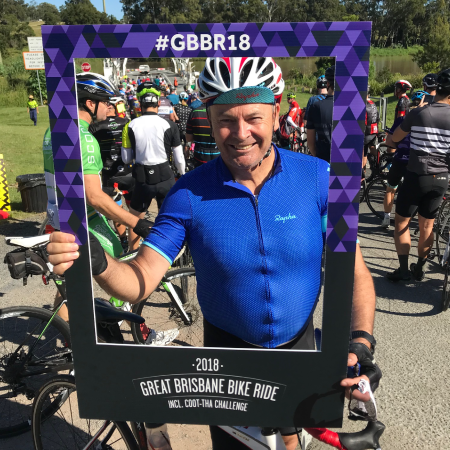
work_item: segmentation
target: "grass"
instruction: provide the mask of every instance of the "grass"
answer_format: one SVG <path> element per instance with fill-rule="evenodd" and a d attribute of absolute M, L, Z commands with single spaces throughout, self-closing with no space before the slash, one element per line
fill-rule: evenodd
<path fill-rule="evenodd" d="M 29 26 L 33 29 L 34 32 L 36 37 L 38 37 L 42 36 L 41 27 L 43 25 L 45 25 L 45 22 L 41 21 L 35 21 L 33 22 L 29 22 Z"/>
<path fill-rule="evenodd" d="M 370 56 L 402 56 L 413 55 L 423 48 L 422 46 L 415 45 L 417 46 L 411 46 L 407 48 L 400 47 L 392 48 L 391 47 L 387 48 L 383 48 L 371 47 Z"/>
<path fill-rule="evenodd" d="M 3 154 L 6 168 L 7 178 L 13 218 L 20 219 L 28 214 L 23 212 L 20 193 L 17 189 L 16 177 L 19 175 L 37 173 L 44 173 L 43 162 L 42 144 L 45 131 L 49 127 L 48 107 L 39 107 L 37 126 L 35 127 L 30 119 L 25 106 L 21 108 L 17 107 L 11 107 L 4 111 L 4 115 L 0 124 L 0 133 L 3 137 L 0 147 L 0 154 Z"/>

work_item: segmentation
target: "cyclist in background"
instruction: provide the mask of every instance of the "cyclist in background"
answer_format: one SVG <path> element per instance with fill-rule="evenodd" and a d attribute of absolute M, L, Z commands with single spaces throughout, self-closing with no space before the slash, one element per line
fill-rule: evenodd
<path fill-rule="evenodd" d="M 203 104 L 198 108 L 192 110 L 186 125 L 186 135 L 185 133 L 186 142 L 192 142 L 194 146 L 193 162 L 195 167 L 198 167 L 216 158 L 220 155 L 220 151 L 217 149 L 215 140 L 212 134 L 212 129 L 206 112 L 206 108 Z"/>
<path fill-rule="evenodd" d="M 125 164 L 130 164 L 134 158 L 133 176 L 135 183 L 130 205 L 130 212 L 141 221 L 144 221 L 145 214 L 152 200 L 156 197 L 158 208 L 161 208 L 162 203 L 170 189 L 175 183 L 174 175 L 168 160 L 168 155 L 173 152 L 174 163 L 180 175 L 185 175 L 185 162 L 178 128 L 174 122 L 165 119 L 158 114 L 161 93 L 155 84 L 146 81 L 139 86 L 137 95 L 141 104 L 142 116 L 128 123 L 123 130 L 121 155 Z M 130 236 L 130 251 L 138 248 L 140 243 L 138 238 Z"/>
<path fill-rule="evenodd" d="M 436 95 L 437 81 L 437 75 L 432 73 L 430 73 L 425 76 L 422 81 L 423 85 L 423 89 L 426 93 L 426 98 L 425 96 L 424 102 L 427 104 L 432 103 L 434 100 L 434 96 Z"/>
<path fill-rule="evenodd" d="M 396 215 L 394 236 L 400 267 L 393 272 L 387 274 L 387 278 L 392 281 L 407 281 L 411 279 L 411 274 L 417 282 L 424 279 L 424 266 L 434 241 L 433 224 L 443 197 L 448 187 L 448 176 L 449 166 L 448 155 L 450 148 L 450 69 L 439 72 L 437 79 L 437 92 L 433 103 L 417 108 L 409 113 L 393 135 L 393 142 L 399 142 L 410 133 L 410 156 L 404 181 L 398 193 L 396 208 Z M 418 252 L 418 261 L 408 268 L 408 261 L 411 245 L 409 229 L 411 219 L 415 214 L 418 210 L 419 233 Z"/>
<path fill-rule="evenodd" d="M 169 98 L 166 97 L 166 91 L 163 87 L 160 91 L 161 96 L 160 97 L 159 102 L 158 115 L 163 118 L 167 120 L 172 120 L 170 121 L 175 122 L 179 119 L 178 118 L 174 112 L 173 106 Z M 156 84 L 153 88 L 157 88 Z"/>
<path fill-rule="evenodd" d="M 203 104 L 202 103 L 199 99 L 198 97 L 198 93 L 197 92 L 193 92 L 191 95 L 190 100 L 190 105 L 189 103 L 190 108 L 194 110 L 194 109 L 202 107 Z"/>
<path fill-rule="evenodd" d="M 312 104 L 316 102 L 317 101 L 324 100 L 327 94 L 327 82 L 324 75 L 322 75 L 317 79 L 316 83 L 317 91 L 317 95 L 310 97 L 307 103 L 306 107 L 304 111 L 304 115 L 303 119 L 305 123 L 305 127 L 307 122 L 309 110 Z"/>
<path fill-rule="evenodd" d="M 27 112 L 29 113 L 30 119 L 34 122 L 34 126 L 37 126 L 37 115 L 39 112 L 38 108 L 38 104 L 34 99 L 33 95 L 29 95 L 27 103 Z"/>
<path fill-rule="evenodd" d="M 331 145 L 332 122 L 334 98 L 334 84 L 335 66 L 330 66 L 325 73 L 325 77 L 327 84 L 327 94 L 323 100 L 317 101 L 312 104 L 308 113 L 307 128 L 307 136 L 308 148 L 311 154 L 328 162 L 330 161 Z"/>
<path fill-rule="evenodd" d="M 111 178 L 116 177 L 122 177 L 128 175 L 131 177 L 131 166 L 124 164 L 121 158 L 122 136 L 122 131 L 124 127 L 128 122 L 127 118 L 120 117 L 116 115 L 116 108 L 124 105 L 122 97 L 112 97 L 109 102 L 115 106 L 107 110 L 107 117 L 105 120 L 93 122 L 89 127 L 89 131 L 99 143 L 103 166 L 102 173 L 102 182 L 103 190 L 113 198 L 117 195 L 113 187 L 108 183 Z M 128 248 L 127 227 L 118 222 L 114 224 L 120 239 L 124 251 Z M 131 192 L 125 195 L 125 200 L 129 202 L 131 199 Z M 122 208 L 122 198 L 117 198 L 116 203 Z"/>
<path fill-rule="evenodd" d="M 365 129 L 364 148 L 362 164 L 363 172 L 362 177 L 365 178 L 365 173 L 367 160 L 367 156 L 369 151 L 373 154 L 376 154 L 375 139 L 378 133 L 378 124 L 380 119 L 378 110 L 374 102 L 370 99 L 369 94 L 369 90 L 370 86 L 368 86 L 368 89 L 366 101 Z"/>
<path fill-rule="evenodd" d="M 399 117 L 403 117 L 407 115 L 410 109 L 410 102 L 409 98 L 406 94 L 407 91 L 412 89 L 412 85 L 408 81 L 404 80 L 399 80 L 395 83 L 394 90 L 394 94 L 398 101 L 395 110 L 394 120 Z"/>
<path fill-rule="evenodd" d="M 180 99 L 176 92 L 176 88 L 172 88 L 171 86 L 170 93 L 167 97 L 171 102 L 174 107 L 179 104 Z"/>
<path fill-rule="evenodd" d="M 184 145 L 187 143 L 186 138 L 186 130 L 187 122 L 191 114 L 192 110 L 187 104 L 188 95 L 186 92 L 182 92 L 179 96 L 180 102 L 173 107 L 179 119 L 177 123 L 180 133 L 180 139 Z"/>

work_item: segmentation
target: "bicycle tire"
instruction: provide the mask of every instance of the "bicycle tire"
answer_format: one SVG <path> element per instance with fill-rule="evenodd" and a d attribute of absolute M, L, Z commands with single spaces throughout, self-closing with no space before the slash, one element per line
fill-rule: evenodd
<path fill-rule="evenodd" d="M 436 242 L 435 247 L 439 262 L 441 262 L 441 258 L 443 255 L 448 242 L 449 235 L 450 231 L 450 199 L 444 199 L 439 209 L 439 210 L 435 227 L 436 237 Z"/>
<path fill-rule="evenodd" d="M 146 327 L 158 331 L 165 331 L 171 329 L 178 328 L 179 334 L 175 340 L 169 345 L 174 346 L 188 346 L 203 347 L 203 318 L 196 294 L 197 286 L 194 268 L 183 268 L 168 271 L 164 278 L 174 289 L 181 302 L 181 306 L 174 301 L 172 294 L 165 290 L 162 284 L 145 300 L 133 306 L 132 312 L 140 315 L 146 319 L 145 327 L 132 323 L 131 328 L 134 341 L 138 344 L 144 344 L 148 334 L 147 333 Z M 183 317 L 186 312 L 190 319 L 190 323 L 186 323 Z"/>
<path fill-rule="evenodd" d="M 34 343 L 52 317 L 53 312 L 41 308 L 27 307 L 8 307 L 0 310 L 0 438 L 12 437 L 30 430 L 31 402 L 39 387 L 57 372 L 57 360 L 51 358 L 61 353 L 64 364 L 72 362 L 71 353 L 67 354 L 67 349 L 71 346 L 69 326 L 66 322 L 56 315 L 39 342 L 33 350 L 34 357 L 23 371 L 15 373 L 8 372 L 8 367 L 18 367 L 21 358 L 27 354 L 30 344 Z M 11 364 L 11 358 L 20 343 L 24 343 L 25 353 L 20 355 L 16 363 Z M 54 372 L 32 375 L 42 368 L 48 365 L 50 361 L 53 365 Z M 19 375 L 21 375 L 20 381 L 23 386 L 18 393 Z"/>
<path fill-rule="evenodd" d="M 49 222 L 49 220 L 47 216 L 46 216 L 40 227 L 38 232 L 38 236 L 44 235 L 46 230 L 46 227 Z"/>
<path fill-rule="evenodd" d="M 449 278 L 450 266 L 447 264 L 445 268 L 445 272 L 443 288 L 442 297 L 442 312 L 446 312 L 449 307 L 450 303 L 450 287 Z"/>
<path fill-rule="evenodd" d="M 77 405 L 74 401 L 76 396 L 76 385 L 74 376 L 56 376 L 41 387 L 33 403 L 32 430 L 33 442 L 36 450 L 84 449 L 104 425 L 104 429 L 88 448 L 94 449 L 101 448 L 116 450 L 139 450 L 136 440 L 126 422 L 112 422 L 101 420 L 79 418 Z M 71 423 L 67 422 L 70 417 Z"/>
<path fill-rule="evenodd" d="M 366 191 L 366 195 L 365 199 L 368 206 L 372 213 L 376 215 L 378 218 L 383 219 L 384 215 L 384 207 L 383 203 L 385 195 L 386 189 L 386 185 L 384 180 L 380 177 L 376 177 L 368 186 Z M 393 208 L 391 212 L 391 221 L 395 220 L 395 205 L 396 197 L 394 197 L 394 203 Z"/>

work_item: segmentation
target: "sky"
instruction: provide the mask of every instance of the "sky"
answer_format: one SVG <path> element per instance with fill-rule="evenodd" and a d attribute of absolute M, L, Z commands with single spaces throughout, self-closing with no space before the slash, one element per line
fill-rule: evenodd
<path fill-rule="evenodd" d="M 122 8 L 122 3 L 118 0 L 105 0 L 106 8 L 106 14 L 115 16 L 118 20 L 122 19 L 123 15 Z M 37 0 L 37 3 L 41 3 L 46 2 L 55 5 L 59 10 L 59 7 L 65 4 L 65 0 Z M 91 0 L 91 2 L 99 11 L 103 12 L 103 0 Z"/>

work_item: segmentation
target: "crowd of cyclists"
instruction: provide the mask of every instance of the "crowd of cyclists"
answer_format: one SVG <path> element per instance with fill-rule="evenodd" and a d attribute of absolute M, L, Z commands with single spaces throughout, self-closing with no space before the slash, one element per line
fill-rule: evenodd
<path fill-rule="evenodd" d="M 205 319 L 205 346 L 259 348 L 314 348 L 314 334 L 311 319 L 320 290 L 322 256 L 325 234 L 332 127 L 335 67 L 329 67 L 317 81 L 317 93 L 302 110 L 294 93 L 287 93 L 288 112 L 280 118 L 280 108 L 285 86 L 279 66 L 270 58 L 208 58 L 198 80 L 198 93 L 186 91 L 179 93 L 159 77 L 141 79 L 118 87 L 100 74 L 86 73 L 76 75 L 81 150 L 92 258 L 92 272 L 101 286 L 114 297 L 134 304 L 151 293 L 186 240 L 193 256 L 198 282 L 198 296 Z M 433 242 L 433 222 L 448 185 L 448 149 L 450 142 L 450 120 L 447 114 L 450 103 L 450 69 L 423 78 L 424 90 L 407 96 L 412 87 L 408 81 L 400 80 L 394 85 L 397 102 L 394 122 L 388 131 L 387 144 L 394 154 L 387 181 L 384 218 L 380 226 L 389 227 L 393 197 L 401 178 L 403 183 L 398 193 L 394 236 L 400 267 L 386 277 L 393 282 L 423 279 L 426 261 Z M 373 283 L 358 244 L 355 263 L 354 305 L 350 341 L 349 360 L 362 364 L 361 374 L 375 383 L 381 375 L 373 361 L 375 297 Z M 77 257 L 78 247 L 70 234 L 53 233 L 48 249 L 56 273 L 63 274 Z M 374 154 L 379 121 L 376 105 L 367 97 L 362 179 L 369 153 Z M 417 262 L 408 267 L 410 248 L 409 223 L 418 211 L 420 233 Z M 300 272 L 289 272 L 289 282 L 299 294 L 287 300 L 282 275 L 274 269 L 284 261 L 294 261 Z M 214 449 L 230 448 L 222 430 L 211 427 Z M 143 239 L 143 244 L 135 260 L 127 265 L 113 259 L 125 251 L 138 248 Z M 150 345 L 168 345 L 176 336 L 173 330 L 158 332 Z M 283 438 L 289 450 L 298 444 L 295 430 L 282 429 Z M 160 212 L 154 225 L 145 216 L 154 198 Z M 310 155 L 290 152 L 296 139 L 306 135 L 303 143 Z M 286 214 L 283 231 L 278 232 L 270 221 L 277 215 Z M 349 389 L 359 378 L 342 380 L 341 385 Z M 58 230 L 57 216 L 53 211 L 51 225 Z M 49 146 L 48 131 L 44 146 Z M 292 245 L 286 246 L 287 234 Z"/>

